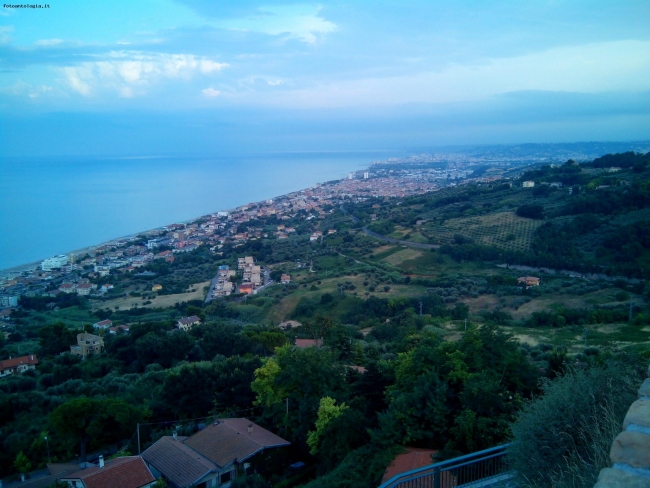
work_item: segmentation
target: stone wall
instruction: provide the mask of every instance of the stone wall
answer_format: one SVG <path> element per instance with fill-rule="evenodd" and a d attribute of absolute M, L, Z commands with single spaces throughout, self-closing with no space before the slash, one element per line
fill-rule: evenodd
<path fill-rule="evenodd" d="M 638 393 L 638 398 L 629 409 L 623 423 L 623 430 L 614 440 L 610 452 L 612 467 L 602 469 L 594 488 L 636 488 L 645 487 L 650 488 L 650 378 L 646 378 Z"/>

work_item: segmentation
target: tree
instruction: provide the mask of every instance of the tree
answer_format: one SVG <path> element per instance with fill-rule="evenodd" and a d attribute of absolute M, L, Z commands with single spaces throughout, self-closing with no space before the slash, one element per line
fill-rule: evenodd
<path fill-rule="evenodd" d="M 21 474 L 24 480 L 24 474 L 30 471 L 32 467 L 32 465 L 30 461 L 24 453 L 21 450 L 16 457 L 14 462 L 14 466 Z"/>
<path fill-rule="evenodd" d="M 49 416 L 50 423 L 55 431 L 61 435 L 79 443 L 81 460 L 86 461 L 86 451 L 89 444 L 97 445 L 118 440 L 129 435 L 135 429 L 136 423 L 142 420 L 147 412 L 132 406 L 120 399 L 90 399 L 86 397 L 81 397 L 70 400 L 56 408 Z"/>
<path fill-rule="evenodd" d="M 543 215 L 544 207 L 540 205 L 536 204 L 524 204 L 516 209 L 516 214 L 521 217 L 529 218 L 534 219 L 543 219 Z"/>
<path fill-rule="evenodd" d="M 310 448 L 310 454 L 315 455 L 318 451 L 319 443 L 324 430 L 328 423 L 341 415 L 348 407 L 343 403 L 339 406 L 335 406 L 336 400 L 330 397 L 325 397 L 320 399 L 320 404 L 317 415 L 317 419 L 315 423 L 316 429 L 308 433 L 307 443 Z"/>

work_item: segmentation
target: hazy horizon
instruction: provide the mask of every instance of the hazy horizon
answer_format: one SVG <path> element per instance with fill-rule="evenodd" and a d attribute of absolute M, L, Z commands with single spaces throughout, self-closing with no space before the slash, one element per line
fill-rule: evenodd
<path fill-rule="evenodd" d="M 641 140 L 650 140 L 650 35 L 645 21 L 650 17 L 650 3 L 641 1 L 607 2 L 512 2 L 476 1 L 453 5 L 443 1 L 294 3 L 280 0 L 239 2 L 235 5 L 195 0 L 88 3 L 72 0 L 51 4 L 49 9 L 0 9 L 0 156 L 93 156 L 200 155 L 254 151 L 326 151 L 385 150 L 465 144 Z"/>

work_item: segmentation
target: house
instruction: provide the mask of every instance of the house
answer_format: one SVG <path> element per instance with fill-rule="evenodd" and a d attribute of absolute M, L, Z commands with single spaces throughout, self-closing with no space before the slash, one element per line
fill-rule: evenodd
<path fill-rule="evenodd" d="M 77 288 L 77 285 L 73 283 L 64 283 L 60 285 L 58 289 L 62 292 L 68 294 L 75 293 Z"/>
<path fill-rule="evenodd" d="M 130 332 L 130 327 L 127 325 L 116 325 L 118 326 L 111 327 L 108 329 L 109 333 L 115 335 L 119 332 L 128 333 Z"/>
<path fill-rule="evenodd" d="M 78 295 L 83 296 L 89 295 L 93 288 L 93 285 L 89 283 L 83 283 L 77 285 L 76 290 Z"/>
<path fill-rule="evenodd" d="M 152 292 L 156 292 L 159 291 L 163 289 L 163 286 L 160 284 L 154 284 L 151 289 Z"/>
<path fill-rule="evenodd" d="M 533 286 L 539 286 L 541 281 L 540 278 L 531 276 L 527 276 L 523 277 L 519 277 L 517 281 L 519 285 L 523 284 L 527 288 Z"/>
<path fill-rule="evenodd" d="M 77 345 L 70 345 L 70 353 L 85 358 L 89 355 L 94 354 L 98 354 L 102 352 L 104 347 L 103 339 L 100 336 L 84 332 L 84 333 L 77 334 Z"/>
<path fill-rule="evenodd" d="M 100 291 L 105 293 L 114 288 L 115 287 L 111 284 L 105 284 L 101 286 Z"/>
<path fill-rule="evenodd" d="M 303 325 L 299 322 L 294 320 L 289 320 L 287 321 L 281 322 L 278 326 L 280 329 L 285 330 L 290 329 L 294 327 L 299 327 Z"/>
<path fill-rule="evenodd" d="M 98 329 L 107 329 L 111 327 L 112 326 L 112 322 L 113 321 L 106 319 L 93 324 L 93 328 Z"/>
<path fill-rule="evenodd" d="M 239 293 L 250 294 L 254 293 L 253 292 L 254 285 L 251 283 L 242 283 L 239 287 Z"/>
<path fill-rule="evenodd" d="M 281 277 L 281 284 L 289 284 L 291 280 L 290 275 L 286 274 L 282 274 Z"/>
<path fill-rule="evenodd" d="M 139 456 L 133 456 L 121 457 L 105 462 L 100 454 L 98 466 L 93 466 L 70 473 L 66 474 L 60 478 L 60 481 L 68 483 L 71 488 L 107 488 L 111 487 L 128 488 L 151 488 L 155 486 L 156 480 L 144 460 Z"/>
<path fill-rule="evenodd" d="M 201 324 L 199 316 L 191 316 L 189 317 L 182 318 L 177 321 L 176 326 L 179 330 L 187 331 L 191 329 L 195 325 Z"/>
<path fill-rule="evenodd" d="M 535 186 L 535 182 L 533 181 L 527 180 L 529 181 L 525 181 L 522 183 L 522 187 L 527 188 L 532 188 Z"/>
<path fill-rule="evenodd" d="M 321 348 L 323 344 L 323 340 L 321 339 L 296 339 L 295 342 L 295 346 L 299 348 L 305 348 L 314 347 Z"/>
<path fill-rule="evenodd" d="M 385 470 L 382 480 L 382 484 L 386 482 L 395 476 L 409 471 L 433 464 L 432 455 L 437 453 L 437 451 L 428 449 L 410 447 L 406 447 L 407 453 L 398 454 Z M 456 484 L 444 484 L 440 486 L 456 486 Z"/>
<path fill-rule="evenodd" d="M 17 374 L 21 374 L 28 370 L 33 370 L 38 363 L 38 358 L 34 355 L 28 355 L 15 358 L 11 358 L 0 361 L 0 377 L 2 377 Z"/>
<path fill-rule="evenodd" d="M 288 447 L 290 443 L 276 435 L 245 418 L 220 419 L 188 438 L 176 435 L 163 437 L 142 453 L 142 457 L 156 477 L 163 477 L 173 488 L 181 488 L 193 486 L 212 487 L 219 486 L 227 488 L 235 477 L 265 470 L 266 465 L 263 458 L 281 456 L 282 452 L 278 448 Z M 270 465 L 281 464 L 277 458 Z"/>

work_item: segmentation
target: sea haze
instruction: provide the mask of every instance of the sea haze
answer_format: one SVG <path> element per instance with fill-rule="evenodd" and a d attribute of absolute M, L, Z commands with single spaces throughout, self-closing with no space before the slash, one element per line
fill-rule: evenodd
<path fill-rule="evenodd" d="M 366 168 L 372 161 L 396 155 L 370 151 L 349 153 L 317 153 L 263 154 L 201 158 L 188 158 L 50 159 L 5 159 L 0 161 L 2 176 L 0 180 L 0 270 L 93 245 L 112 239 L 252 202 L 263 200 L 312 186 L 316 183 L 343 178 L 351 171 Z"/>

